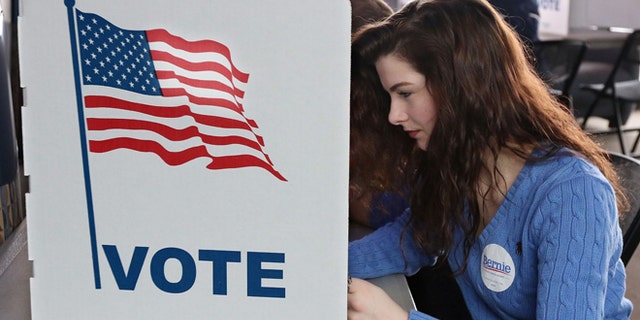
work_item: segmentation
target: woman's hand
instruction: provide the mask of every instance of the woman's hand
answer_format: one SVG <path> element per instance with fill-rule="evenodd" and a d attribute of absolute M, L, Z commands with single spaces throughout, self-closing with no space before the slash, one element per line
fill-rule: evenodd
<path fill-rule="evenodd" d="M 351 283 L 348 288 L 348 320 L 373 320 L 377 319 L 384 320 L 404 320 L 408 319 L 408 312 L 406 311 L 394 301 L 380 288 L 364 280 L 352 278 Z"/>

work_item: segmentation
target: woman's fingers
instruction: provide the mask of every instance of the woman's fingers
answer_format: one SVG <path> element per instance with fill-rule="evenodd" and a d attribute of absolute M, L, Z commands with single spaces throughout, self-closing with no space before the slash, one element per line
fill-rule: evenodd
<path fill-rule="evenodd" d="M 383 320 L 395 320 L 393 319 L 403 320 L 407 319 L 408 313 L 404 310 L 387 295 L 385 291 L 369 282 L 361 279 L 353 278 L 348 286 L 348 319 L 353 320 L 367 319 L 374 320 L 378 319 Z"/>

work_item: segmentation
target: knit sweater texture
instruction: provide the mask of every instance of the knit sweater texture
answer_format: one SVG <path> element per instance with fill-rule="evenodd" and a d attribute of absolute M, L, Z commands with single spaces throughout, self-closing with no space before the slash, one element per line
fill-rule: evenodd
<path fill-rule="evenodd" d="M 622 246 L 622 237 L 619 225 L 614 191 L 597 167 L 568 152 L 562 152 L 543 162 L 528 162 L 523 168 L 494 217 L 476 240 L 470 251 L 465 272 L 456 278 L 470 313 L 475 319 L 628 319 L 632 310 L 632 303 L 625 296 L 625 269 L 620 257 Z M 361 239 L 349 244 L 349 274 L 354 277 L 369 278 L 395 273 L 414 274 L 423 266 L 435 264 L 435 258 L 424 254 L 416 245 L 406 227 L 411 213 L 408 209 L 399 218 Z M 454 246 L 450 248 L 449 263 L 454 271 L 463 266 L 464 257 L 461 242 L 462 236 L 458 229 Z M 414 310 L 408 319 L 420 320 L 433 318 Z"/>

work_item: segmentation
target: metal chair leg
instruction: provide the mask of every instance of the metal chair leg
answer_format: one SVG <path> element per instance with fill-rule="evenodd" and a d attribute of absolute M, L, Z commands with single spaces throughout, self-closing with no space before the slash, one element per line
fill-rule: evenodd
<path fill-rule="evenodd" d="M 621 112 L 619 107 L 619 103 L 618 99 L 612 99 L 612 103 L 614 108 L 615 118 L 616 123 L 615 124 L 616 127 L 621 149 L 621 153 L 625 155 L 629 155 L 627 152 L 624 140 L 624 132 L 622 128 L 622 119 Z"/>

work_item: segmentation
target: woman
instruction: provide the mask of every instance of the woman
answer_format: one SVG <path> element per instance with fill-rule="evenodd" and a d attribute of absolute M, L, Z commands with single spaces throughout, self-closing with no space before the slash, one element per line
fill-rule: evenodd
<path fill-rule="evenodd" d="M 368 179 L 369 177 L 362 177 L 350 176 L 350 196 L 349 213 L 350 225 L 355 228 L 360 227 L 368 232 L 372 229 L 377 228 L 391 221 L 401 213 L 408 206 L 405 197 L 393 193 L 381 192 L 374 194 L 365 194 L 360 186 L 363 182 L 362 179 Z M 383 20 L 392 14 L 393 10 L 382 0 L 351 0 L 352 14 L 352 34 L 362 27 L 368 24 Z M 351 135 L 351 151 L 352 156 L 350 162 L 351 167 L 360 166 L 361 163 L 370 161 L 370 156 L 362 149 L 368 146 L 359 142 L 358 132 L 354 131 Z M 352 173 L 356 170 L 350 170 Z"/>
<path fill-rule="evenodd" d="M 408 315 L 380 289 L 360 279 L 401 272 L 409 275 L 438 259 L 447 261 L 453 270 L 471 315 L 479 319 L 539 318 L 560 319 L 627 319 L 633 308 L 625 297 L 625 270 L 620 258 L 622 240 L 617 211 L 625 208 L 626 201 L 605 152 L 582 132 L 571 115 L 554 99 L 528 63 L 527 53 L 517 35 L 485 0 L 435 0 L 412 2 L 383 22 L 364 28 L 354 36 L 352 48 L 352 109 L 352 123 L 363 141 L 368 141 L 379 156 L 367 166 L 358 166 L 356 175 L 372 175 L 368 190 L 391 190 L 400 186 L 410 186 L 411 206 L 401 217 L 364 238 L 349 244 L 349 274 L 354 277 L 349 286 L 349 319 L 430 319 L 415 310 Z"/>

